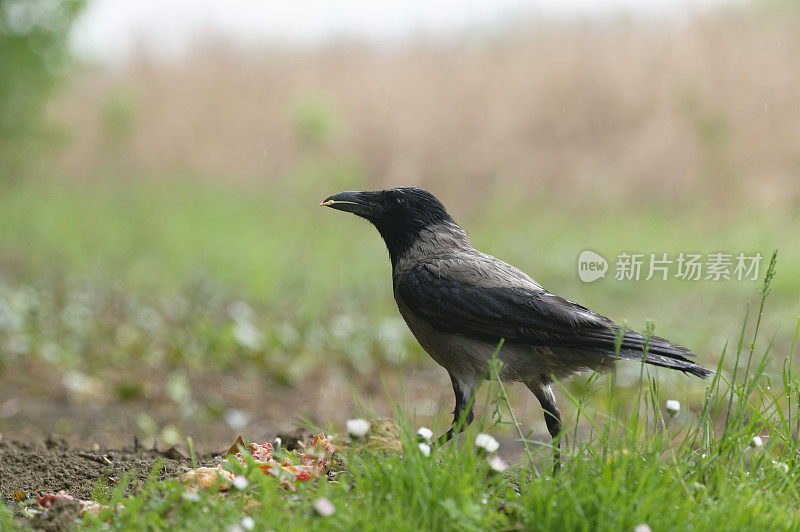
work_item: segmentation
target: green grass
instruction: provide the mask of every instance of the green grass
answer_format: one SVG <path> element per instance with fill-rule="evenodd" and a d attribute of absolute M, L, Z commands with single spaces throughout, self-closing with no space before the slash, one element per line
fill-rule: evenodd
<path fill-rule="evenodd" d="M 758 327 L 723 356 L 732 360 L 733 373 L 719 372 L 708 382 L 704 401 L 686 406 L 674 417 L 664 410 L 664 396 L 644 365 L 634 401 L 622 401 L 614 392 L 614 379 L 588 379 L 578 395 L 569 395 L 576 416 L 566 421 L 562 471 L 550 476 L 551 448 L 532 441 L 532 453 L 502 474 L 492 472 L 485 457 L 472 444 L 478 431 L 492 433 L 514 415 L 497 381 L 491 379 L 482 417 L 457 440 L 424 457 L 417 448 L 416 424 L 406 416 L 402 397 L 394 407 L 400 450 L 386 444 L 395 432 L 376 422 L 364 441 L 340 444 L 335 478 L 298 484 L 296 490 L 285 490 L 255 467 L 242 471 L 250 481 L 248 488 L 220 494 L 210 490 L 191 497 L 177 481 L 149 482 L 135 495 L 123 498 L 124 482 L 106 497 L 97 489 L 98 499 L 109 507 L 97 516 L 87 515 L 81 523 L 87 530 L 222 529 L 240 525 L 245 515 L 254 519 L 256 530 L 455 530 L 517 529 L 536 530 L 630 530 L 644 522 L 654 530 L 786 530 L 800 526 L 797 458 L 800 447 L 795 433 L 800 423 L 800 381 L 791 366 L 798 327 L 794 327 L 793 343 L 777 379 L 764 372 L 771 351 L 755 349 Z M 313 513 L 313 504 L 324 496 L 335 506 L 335 514 L 324 518 Z M 578 417 L 588 420 L 592 428 L 588 434 L 577 433 Z M 764 283 L 758 316 L 760 323 L 771 278 Z M 9 531 L 14 526 L 6 508 L 0 515 Z M 762 438 L 763 446 L 753 446 L 754 435 Z"/>

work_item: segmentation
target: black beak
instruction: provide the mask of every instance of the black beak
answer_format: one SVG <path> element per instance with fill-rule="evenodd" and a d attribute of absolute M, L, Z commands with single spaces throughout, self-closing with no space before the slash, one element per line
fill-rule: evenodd
<path fill-rule="evenodd" d="M 376 192 L 354 191 L 348 191 L 333 195 L 325 199 L 320 205 L 347 212 L 350 212 L 362 217 L 369 219 L 373 218 L 379 214 L 381 207 L 376 200 Z"/>

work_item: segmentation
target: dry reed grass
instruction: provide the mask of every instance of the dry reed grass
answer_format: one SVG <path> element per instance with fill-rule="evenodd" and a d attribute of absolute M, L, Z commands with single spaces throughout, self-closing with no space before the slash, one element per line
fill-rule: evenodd
<path fill-rule="evenodd" d="M 555 200 L 581 208 L 608 199 L 727 206 L 731 203 L 792 210 L 800 197 L 800 104 L 797 97 L 800 84 L 800 15 L 750 9 L 705 16 L 689 23 L 625 22 L 534 24 L 500 38 L 468 39 L 458 43 L 418 42 L 401 49 L 377 49 L 350 43 L 313 51 L 241 50 L 215 43 L 199 47 L 182 62 L 165 64 L 140 56 L 117 71 L 91 70 L 79 78 L 53 107 L 52 115 L 70 134 L 60 162 L 68 174 L 150 174 L 186 168 L 217 179 L 272 182 L 298 175 L 310 161 L 346 161 L 363 170 L 362 180 L 373 186 L 414 183 L 473 197 L 509 184 L 521 198 L 553 193 Z M 303 127 L 314 129 L 308 139 Z"/>

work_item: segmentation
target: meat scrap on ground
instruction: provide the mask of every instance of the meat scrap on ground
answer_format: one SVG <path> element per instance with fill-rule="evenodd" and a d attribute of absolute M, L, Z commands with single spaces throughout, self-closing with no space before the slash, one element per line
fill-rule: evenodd
<path fill-rule="evenodd" d="M 282 487 L 290 486 L 292 482 L 307 481 L 322 476 L 332 464 L 334 448 L 326 434 L 321 433 L 314 436 L 308 444 L 299 442 L 300 450 L 283 452 L 281 461 L 276 460 L 274 446 L 267 442 L 260 444 L 252 443 L 247 446 L 250 455 L 263 473 L 279 479 Z M 219 483 L 219 490 L 228 490 L 236 475 L 223 468 L 226 459 L 222 459 L 215 467 L 198 467 L 180 476 L 179 481 L 189 489 L 207 489 Z M 81 516 L 88 512 L 96 514 L 105 507 L 95 501 L 78 499 L 62 491 L 57 493 L 49 493 L 37 498 L 38 510 L 47 511 L 56 504 L 66 503 L 79 505 Z M 243 466 L 247 466 L 247 461 L 241 452 L 229 455 Z"/>
<path fill-rule="evenodd" d="M 298 452 L 298 464 L 291 460 L 290 455 L 296 453 L 286 453 L 280 461 L 272 456 L 275 450 L 273 445 L 267 442 L 259 445 L 254 443 L 249 444 L 249 452 L 251 457 L 264 473 L 279 479 L 281 486 L 288 486 L 291 482 L 307 481 L 320 476 L 330 467 L 334 450 L 333 446 L 325 434 L 321 433 L 314 436 L 308 446 L 301 443 L 302 452 Z M 200 467 L 186 473 L 180 477 L 180 482 L 192 486 L 198 486 L 204 489 L 208 489 L 219 481 L 219 490 L 227 490 L 236 475 L 230 471 L 223 468 L 224 460 L 217 465 L 213 467 Z M 246 466 L 247 462 L 241 452 L 237 452 L 234 457 L 241 465 Z"/>

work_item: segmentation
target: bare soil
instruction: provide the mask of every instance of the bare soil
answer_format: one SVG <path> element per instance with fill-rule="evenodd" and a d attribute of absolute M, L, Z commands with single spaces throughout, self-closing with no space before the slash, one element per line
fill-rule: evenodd
<path fill-rule="evenodd" d="M 162 464 L 157 474 L 158 479 L 176 477 L 191 467 L 191 460 L 181 451 L 173 447 L 166 449 L 147 449 L 131 447 L 115 449 L 83 448 L 69 447 L 64 440 L 56 437 L 43 441 L 30 442 L 7 440 L 0 441 L 0 491 L 6 504 L 14 504 L 15 492 L 22 492 L 27 496 L 36 496 L 63 491 L 77 498 L 90 499 L 96 484 L 103 479 L 111 488 L 128 473 L 132 474 L 132 481 L 128 489 L 134 489 L 147 479 L 157 460 L 161 460 Z M 212 456 L 201 457 L 201 462 L 209 461 Z"/>
<path fill-rule="evenodd" d="M 0 440 L 0 490 L 5 503 L 13 508 L 22 500 L 62 491 L 78 499 L 91 499 L 98 486 L 106 486 L 100 489 L 112 489 L 126 475 L 132 475 L 125 492 L 136 491 L 154 473 L 157 480 L 177 477 L 192 467 L 191 458 L 178 448 L 142 448 L 135 439 L 131 447 L 114 449 L 71 447 L 62 437 L 50 437 L 44 441 L 30 441 Z M 52 531 L 68 531 L 76 528 L 75 521 L 81 514 L 81 506 L 77 500 L 60 500 L 45 511 L 40 512 L 35 518 L 22 520 L 35 530 Z M 288 449 L 293 449 L 304 436 L 303 431 L 298 430 L 293 433 L 278 434 Z M 197 458 L 198 465 L 209 465 L 220 456 L 208 454 Z M 160 460 L 158 469 L 154 470 Z"/>

